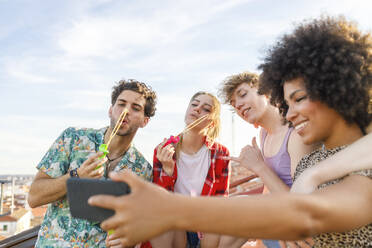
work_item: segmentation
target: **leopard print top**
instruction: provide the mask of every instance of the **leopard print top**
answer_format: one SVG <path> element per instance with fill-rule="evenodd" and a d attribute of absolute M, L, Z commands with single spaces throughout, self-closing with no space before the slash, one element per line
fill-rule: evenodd
<path fill-rule="evenodd" d="M 323 247 L 348 247 L 352 248 L 363 247 L 372 247 L 372 223 L 367 225 L 360 228 L 351 230 L 351 231 L 340 233 L 326 233 L 318 235 L 313 237 L 314 243 L 314 248 Z M 323 160 L 333 155 L 346 147 L 344 146 L 328 150 L 323 149 L 319 149 L 307 155 L 301 159 L 298 165 L 294 176 L 294 180 L 296 180 L 304 170 L 313 166 Z M 350 173 L 355 174 L 366 176 L 372 179 L 372 169 L 371 169 Z M 343 178 L 340 178 L 333 181 L 318 186 L 318 188 L 323 188 L 329 186 L 327 185 L 335 184 L 343 180 Z"/>

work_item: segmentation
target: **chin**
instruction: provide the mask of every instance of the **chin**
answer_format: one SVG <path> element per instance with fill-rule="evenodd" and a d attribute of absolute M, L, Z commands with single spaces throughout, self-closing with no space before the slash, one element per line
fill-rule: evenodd
<path fill-rule="evenodd" d="M 305 145 L 312 145 L 320 142 L 320 140 L 315 139 L 311 137 L 302 137 L 302 140 Z"/>
<path fill-rule="evenodd" d="M 250 119 L 248 119 L 245 121 L 252 125 L 256 125 L 257 121 L 256 123 L 256 120 Z"/>

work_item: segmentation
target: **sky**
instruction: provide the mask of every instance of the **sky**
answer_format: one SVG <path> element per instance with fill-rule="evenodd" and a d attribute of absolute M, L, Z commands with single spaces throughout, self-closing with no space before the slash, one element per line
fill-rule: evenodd
<path fill-rule="evenodd" d="M 184 114 L 191 96 L 202 89 L 216 94 L 221 83 L 228 76 L 245 71 L 259 72 L 256 67 L 261 63 L 266 51 L 280 36 L 293 30 L 294 24 L 306 19 L 318 17 L 323 14 L 345 16 L 349 19 L 357 22 L 362 30 L 372 31 L 371 0 L 281 0 L 204 0 L 155 1 L 133 0 L 120 1 L 102 0 L 71 1 L 23 0 L 0 0 L 0 102 L 1 106 L 0 125 L 0 174 L 35 174 L 37 165 L 50 146 L 63 130 L 70 126 L 99 128 L 109 124 L 108 112 L 112 86 L 121 79 L 134 79 L 147 83 L 157 92 L 158 101 L 156 114 L 145 128 L 139 130 L 133 143 L 151 163 L 154 148 L 165 137 L 180 133 L 184 127 Z M 251 143 L 251 138 L 258 135 L 258 130 L 241 120 L 229 107 L 224 105 L 221 114 L 222 128 L 219 142 L 227 146 L 233 155 L 237 156 L 242 147 Z"/>

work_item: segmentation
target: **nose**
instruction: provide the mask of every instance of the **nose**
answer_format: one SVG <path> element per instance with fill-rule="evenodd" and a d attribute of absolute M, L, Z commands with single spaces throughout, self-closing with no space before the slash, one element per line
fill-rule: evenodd
<path fill-rule="evenodd" d="M 244 102 L 239 100 L 240 99 L 237 99 L 234 104 L 233 107 L 238 110 L 242 110 L 240 109 L 244 106 Z"/>
<path fill-rule="evenodd" d="M 294 107 L 288 106 L 288 108 L 285 118 L 286 116 L 286 118 L 289 122 L 293 123 L 297 115 L 297 113 Z"/>
<path fill-rule="evenodd" d="M 198 115 L 201 111 L 201 105 L 196 106 L 194 107 L 194 111 L 198 113 Z"/>

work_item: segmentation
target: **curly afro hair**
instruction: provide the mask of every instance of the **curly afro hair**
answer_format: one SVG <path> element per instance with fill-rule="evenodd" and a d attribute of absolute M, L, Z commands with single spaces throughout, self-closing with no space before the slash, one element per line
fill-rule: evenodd
<path fill-rule="evenodd" d="M 280 113 L 285 117 L 288 108 L 283 95 L 283 84 L 287 81 L 301 77 L 304 81 L 309 99 L 321 101 L 337 111 L 348 123 L 356 123 L 364 133 L 371 120 L 371 113 L 368 112 L 371 102 L 372 68 L 372 41 L 370 33 L 364 34 L 358 30 L 356 24 L 348 21 L 343 16 L 335 17 L 324 17 L 304 22 L 297 26 L 292 34 L 285 35 L 269 50 L 263 62 L 259 67 L 263 72 L 260 77 L 259 93 L 269 95 L 272 104 L 279 107 Z"/>

